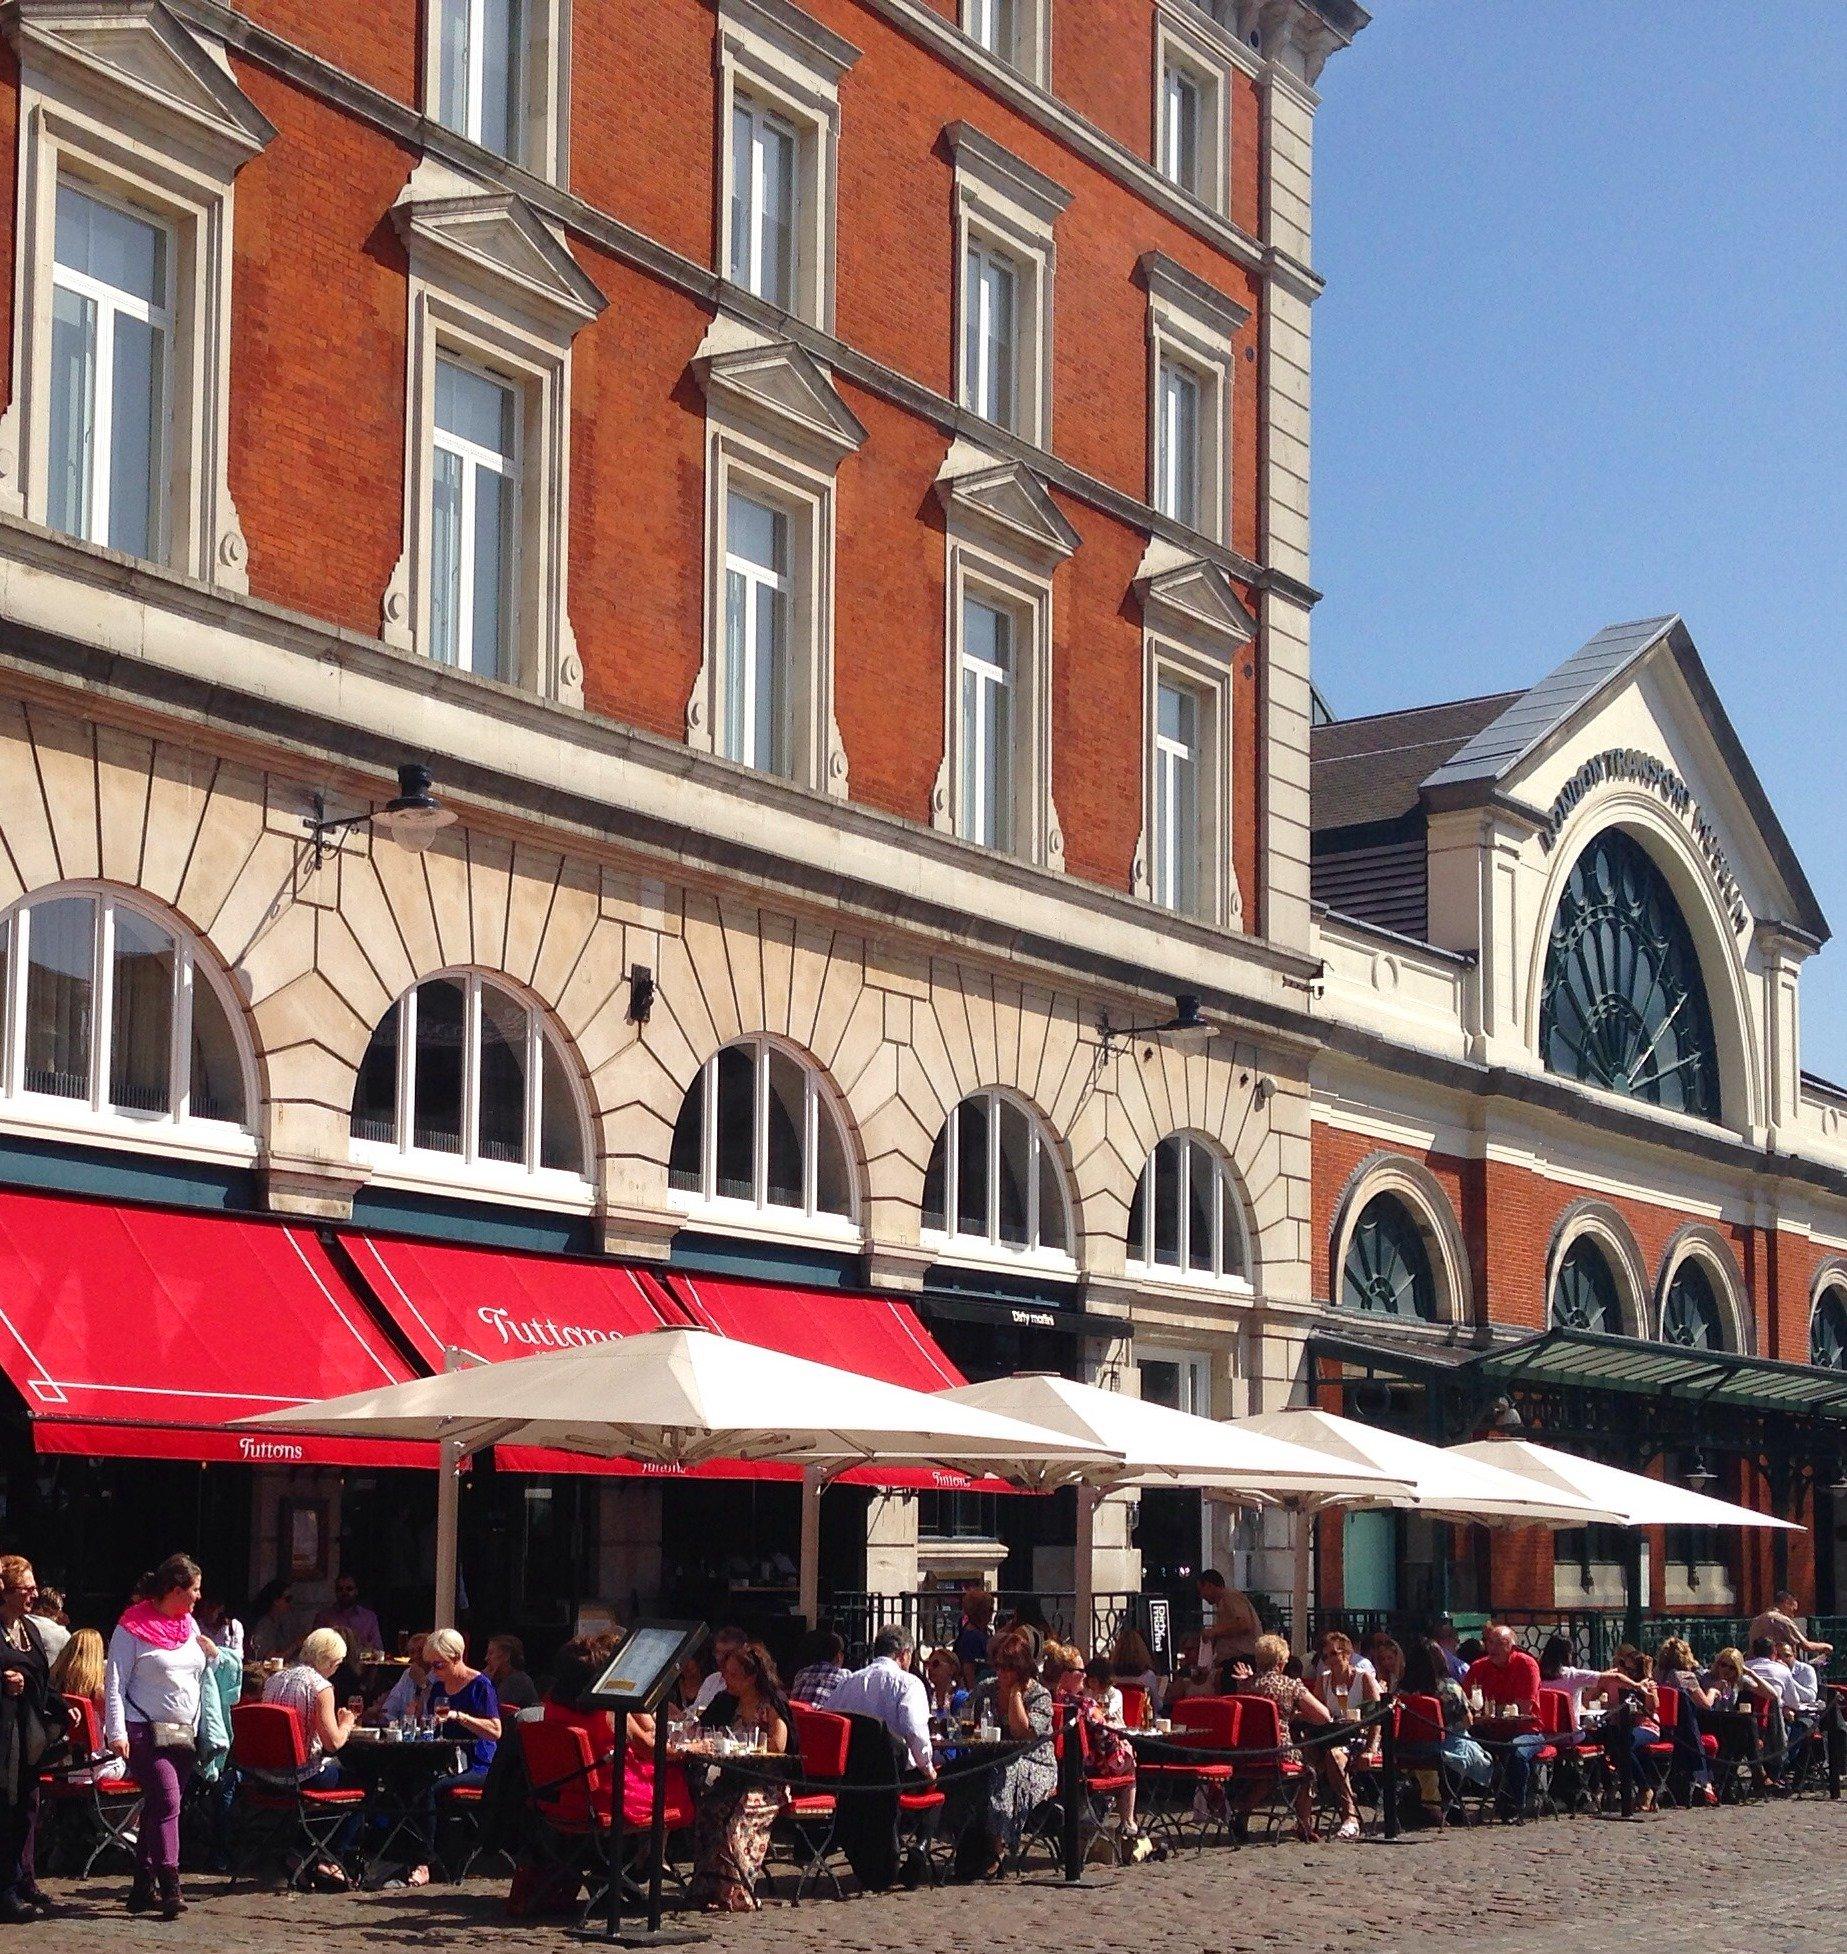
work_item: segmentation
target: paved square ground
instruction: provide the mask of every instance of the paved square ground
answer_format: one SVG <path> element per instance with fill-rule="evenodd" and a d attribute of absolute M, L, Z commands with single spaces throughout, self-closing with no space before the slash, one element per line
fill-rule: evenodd
<path fill-rule="evenodd" d="M 711 1921 L 713 1954 L 977 1954 L 985 1948 L 1039 1950 L 1041 1954 L 1224 1954 L 1225 1950 L 1287 1949 L 1289 1954 L 1347 1954 L 1356 1949 L 1413 1948 L 1420 1954 L 1791 1954 L 1838 1954 L 1847 1943 L 1847 1804 L 1803 1803 L 1656 1815 L 1631 1821 L 1581 1819 L 1413 1836 L 1397 1844 L 1262 1845 L 1206 1851 L 1121 1871 L 1091 1872 L 1084 1891 L 1066 1891 L 1041 1875 L 1010 1884 L 772 1906 L 757 1916 Z M 201 1877 L 188 1885 L 193 1909 L 175 1926 L 126 1915 L 121 1882 L 50 1883 L 70 1909 L 61 1920 L 26 1931 L 64 1954 L 145 1954 L 190 1945 L 221 1954 L 390 1954 L 466 1943 L 502 1954 L 562 1954 L 573 1945 L 557 1925 L 506 1921 L 500 1882 L 351 1896 L 288 1896 Z"/>

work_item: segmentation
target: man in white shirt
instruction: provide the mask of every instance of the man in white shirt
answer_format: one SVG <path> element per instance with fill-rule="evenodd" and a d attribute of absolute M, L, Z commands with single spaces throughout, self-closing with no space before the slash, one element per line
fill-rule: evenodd
<path fill-rule="evenodd" d="M 1771 1713 L 1766 1762 L 1773 1779 L 1786 1782 L 1793 1766 L 1795 1755 L 1817 1720 L 1812 1709 L 1805 1714 L 1802 1693 L 1789 1664 L 1777 1658 L 1776 1644 L 1766 1636 L 1754 1639 L 1745 1668 L 1776 1693 Z"/>
<path fill-rule="evenodd" d="M 892 1626 L 881 1629 L 872 1644 L 873 1659 L 866 1667 L 846 1675 L 829 1693 L 826 1708 L 829 1714 L 869 1716 L 882 1724 L 899 1741 L 916 1771 L 927 1781 L 934 1781 L 936 1773 L 930 1736 L 928 1694 L 922 1679 L 910 1672 L 914 1654 L 914 1639 L 904 1627 Z"/>
<path fill-rule="evenodd" d="M 702 1716 L 714 1699 L 728 1687 L 724 1679 L 723 1670 L 726 1659 L 747 1645 L 749 1639 L 743 1629 L 733 1626 L 719 1628 L 713 1639 L 714 1669 L 701 1685 L 694 1701 L 694 1714 Z"/>
<path fill-rule="evenodd" d="M 1776 1659 L 1789 1669 L 1801 1710 L 1812 1711 L 1820 1704 L 1820 1683 L 1814 1666 L 1801 1658 L 1793 1644 L 1787 1641 L 1777 1643 L 1775 1651 Z"/>

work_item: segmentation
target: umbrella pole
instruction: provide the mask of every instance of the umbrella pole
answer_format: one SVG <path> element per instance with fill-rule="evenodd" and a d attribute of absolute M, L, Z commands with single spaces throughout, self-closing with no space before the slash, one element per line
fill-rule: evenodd
<path fill-rule="evenodd" d="M 456 1602 L 458 1586 L 459 1479 L 462 1451 L 460 1444 L 446 1440 L 441 1443 L 437 1495 L 435 1555 L 436 1573 L 434 1621 L 437 1628 L 454 1628 L 456 1624 Z"/>
<path fill-rule="evenodd" d="M 819 1613 L 821 1499 L 824 1488 L 824 1477 L 816 1467 L 804 1469 L 801 1490 L 799 1567 L 799 1599 L 800 1611 L 811 1628 L 818 1625 Z"/>
<path fill-rule="evenodd" d="M 1305 1657 L 1308 1646 L 1311 1586 L 1312 1516 L 1304 1504 L 1291 1505 L 1293 1574 L 1292 1589 L 1291 1644 L 1294 1652 Z"/>
<path fill-rule="evenodd" d="M 1074 1555 L 1074 1600 L 1072 1634 L 1074 1642 L 1087 1657 L 1096 1652 L 1093 1646 L 1095 1634 L 1095 1518 L 1102 1495 L 1095 1486 L 1080 1483 L 1076 1489 L 1077 1510 Z"/>

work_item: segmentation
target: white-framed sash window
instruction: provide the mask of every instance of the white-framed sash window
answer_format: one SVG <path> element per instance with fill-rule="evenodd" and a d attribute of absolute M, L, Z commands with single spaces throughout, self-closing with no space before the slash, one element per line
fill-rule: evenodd
<path fill-rule="evenodd" d="M 1152 896 L 1164 908 L 1190 914 L 1199 909 L 1201 763 L 1199 698 L 1191 689 L 1164 679 L 1157 681 L 1153 795 Z"/>
<path fill-rule="evenodd" d="M 1163 358 L 1159 362 L 1157 411 L 1156 504 L 1160 513 L 1191 528 L 1199 527 L 1202 470 L 1201 465 L 1202 384 L 1193 370 L 1175 359 Z"/>
<path fill-rule="evenodd" d="M 960 656 L 959 705 L 960 772 L 956 828 L 962 839 L 1006 852 L 1014 847 L 1014 731 L 1016 716 L 1016 618 L 1012 612 L 970 592 L 964 596 Z"/>
<path fill-rule="evenodd" d="M 1168 180 L 1191 195 L 1199 196 L 1201 188 L 1202 89 L 1192 69 L 1170 59 L 1164 66 L 1162 78 L 1162 118 L 1159 166 Z"/>
<path fill-rule="evenodd" d="M 515 592 L 517 585 L 519 399 L 516 388 L 481 370 L 439 356 L 436 366 L 432 469 L 431 654 L 439 662 L 491 678 L 511 679 L 514 668 Z"/>
<path fill-rule="evenodd" d="M 1007 429 L 1016 429 L 1019 355 L 1018 326 L 1019 272 L 1011 256 L 978 239 L 969 244 L 966 269 L 965 394 L 969 407 L 984 418 Z"/>
<path fill-rule="evenodd" d="M 726 757 L 760 770 L 787 776 L 792 772 L 790 653 L 791 571 L 790 523 L 786 513 L 733 488 L 726 503 L 725 606 L 726 649 L 724 698 L 718 750 Z"/>
<path fill-rule="evenodd" d="M 169 285 L 170 239 L 165 227 L 63 179 L 57 186 L 51 324 L 48 523 L 69 535 L 141 558 L 158 558 L 163 549 L 171 328 Z"/>
<path fill-rule="evenodd" d="M 518 158 L 520 148 L 525 36 L 524 0 L 441 0 L 439 114 L 444 125 L 505 157 Z"/>
<path fill-rule="evenodd" d="M 797 132 L 785 118 L 766 109 L 748 95 L 739 92 L 733 105 L 731 173 L 732 189 L 730 278 L 755 295 L 785 311 L 796 310 L 797 213 L 801 148 Z"/>
<path fill-rule="evenodd" d="M 922 1220 L 924 1235 L 968 1246 L 991 1257 L 1070 1260 L 1071 1224 L 1062 1171 L 1053 1145 L 1034 1114 L 1002 1091 L 984 1090 L 969 1095 L 952 1111 L 934 1145 L 925 1176 Z"/>

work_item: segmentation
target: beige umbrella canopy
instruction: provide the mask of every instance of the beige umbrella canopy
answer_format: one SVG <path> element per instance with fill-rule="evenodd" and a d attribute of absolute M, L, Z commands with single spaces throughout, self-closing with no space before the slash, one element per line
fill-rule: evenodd
<path fill-rule="evenodd" d="M 1310 1585 L 1308 1517 L 1331 1505 L 1417 1511 L 1434 1518 L 1500 1527 L 1528 1526 L 1575 1527 L 1616 1521 L 1619 1516 L 1569 1488 L 1541 1485 L 1464 1454 L 1466 1448 L 1437 1447 L 1312 1407 L 1299 1407 L 1240 1421 L 1241 1428 L 1312 1449 L 1331 1463 L 1366 1464 L 1398 1478 L 1399 1489 L 1381 1496 L 1288 1499 L 1293 1515 L 1293 1624 L 1298 1641 L 1305 1637 Z"/>
<path fill-rule="evenodd" d="M 1216 1421 L 1054 1374 L 1023 1373 L 937 1393 L 942 1398 L 1050 1428 L 1100 1449 L 1094 1461 L 1057 1468 L 1058 1476 L 1079 1481 L 1075 1576 L 1077 1633 L 1088 1643 L 1094 1596 L 1094 1515 L 1099 1499 L 1116 1490 L 1167 1486 L 1203 1490 L 1254 1504 L 1279 1499 L 1380 1499 L 1409 1489 L 1378 1466 L 1358 1458 L 1335 1460 L 1244 1423 Z M 1036 1461 L 1023 1460 L 989 1469 L 1027 1484 L 1045 1484 L 1045 1473 Z"/>
<path fill-rule="evenodd" d="M 1749 1528 L 1802 1531 L 1795 1523 L 1682 1487 L 1521 1439 L 1486 1439 L 1449 1449 L 1453 1454 L 1523 1480 L 1540 1498 L 1557 1499 L 1573 1494 L 1608 1510 L 1605 1516 L 1626 1527 L 1672 1526 Z"/>
<path fill-rule="evenodd" d="M 438 1623 L 453 1619 L 456 1511 L 454 1468 L 464 1454 L 502 1442 L 685 1468 L 714 1460 L 775 1461 L 811 1467 L 815 1492 L 828 1474 L 871 1462 L 919 1463 L 978 1473 L 1028 1460 L 1049 1473 L 1095 1465 L 1104 1453 L 1093 1443 L 945 1399 L 696 1329 L 667 1329 L 490 1364 L 475 1363 L 439 1375 L 238 1420 L 238 1427 L 440 1442 L 445 1451 L 438 1510 Z M 804 1592 L 813 1585 L 819 1526 L 804 1506 Z"/>

